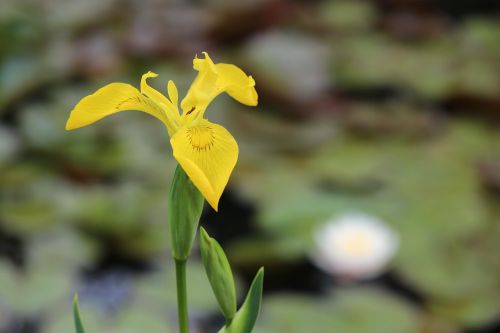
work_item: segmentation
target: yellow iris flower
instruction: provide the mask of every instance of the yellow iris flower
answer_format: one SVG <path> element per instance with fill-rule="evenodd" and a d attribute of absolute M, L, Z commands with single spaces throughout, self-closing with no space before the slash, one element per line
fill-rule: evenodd
<path fill-rule="evenodd" d="M 193 61 L 193 66 L 198 74 L 181 103 L 182 114 L 178 110 L 178 92 L 174 83 L 170 80 L 167 86 L 168 98 L 147 84 L 147 79 L 159 76 L 151 71 L 145 74 L 141 78 L 140 91 L 131 85 L 123 83 L 112 83 L 107 85 L 81 100 L 72 111 L 66 125 L 67 131 L 89 125 L 109 115 L 126 110 L 138 110 L 149 114 L 161 120 L 166 126 L 175 158 L 194 184 L 213 208 L 217 211 L 220 198 L 238 158 L 238 146 L 232 135 L 223 127 L 204 119 L 205 111 L 210 102 L 220 93 L 225 92 L 242 104 L 253 106 L 257 105 L 258 99 L 253 78 L 247 75 L 235 65 L 222 63 L 214 64 L 206 52 L 204 60 L 196 57 Z"/>

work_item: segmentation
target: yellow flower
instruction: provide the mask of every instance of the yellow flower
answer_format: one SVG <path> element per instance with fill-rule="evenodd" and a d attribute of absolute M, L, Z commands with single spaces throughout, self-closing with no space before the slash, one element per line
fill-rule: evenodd
<path fill-rule="evenodd" d="M 207 107 L 214 98 L 224 91 L 241 103 L 251 106 L 256 106 L 258 99 L 253 78 L 234 65 L 220 63 L 215 65 L 205 51 L 205 59 L 194 58 L 193 65 L 198 74 L 181 103 L 182 114 L 178 110 L 178 92 L 174 83 L 170 80 L 167 86 L 168 98 L 147 84 L 147 78 L 158 77 L 154 72 L 148 72 L 141 77 L 140 91 L 131 85 L 123 83 L 112 83 L 107 85 L 81 100 L 72 111 L 65 128 L 70 130 L 89 125 L 107 116 L 121 111 L 136 110 L 147 113 L 161 120 L 165 125 L 169 134 L 174 156 L 194 184 L 213 208 L 217 210 L 219 200 L 238 158 L 238 145 L 230 133 L 223 127 L 205 119 L 204 114 Z"/>

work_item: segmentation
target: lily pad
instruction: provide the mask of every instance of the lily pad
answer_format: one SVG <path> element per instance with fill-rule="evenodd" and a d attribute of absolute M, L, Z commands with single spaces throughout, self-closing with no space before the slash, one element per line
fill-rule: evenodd
<path fill-rule="evenodd" d="M 286 295 L 274 295 L 264 301 L 262 315 L 257 323 L 255 333 L 276 332 L 304 333 L 312 330 L 326 332 L 365 333 L 383 333 L 390 332 L 399 333 L 419 332 L 419 321 L 418 312 L 404 301 L 382 291 L 372 288 L 348 288 L 322 299 L 316 299 L 312 297 Z"/>

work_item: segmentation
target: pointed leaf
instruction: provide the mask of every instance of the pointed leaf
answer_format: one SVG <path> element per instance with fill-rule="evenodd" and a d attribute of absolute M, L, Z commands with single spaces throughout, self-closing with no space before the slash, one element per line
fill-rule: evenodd
<path fill-rule="evenodd" d="M 262 267 L 256 275 L 249 290 L 246 298 L 243 304 L 231 322 L 225 325 L 218 333 L 250 333 L 254 326 L 259 313 L 261 303 L 263 284 L 264 270 Z"/>
<path fill-rule="evenodd" d="M 79 307 L 78 296 L 79 295 L 75 294 L 73 304 L 73 315 L 75 324 L 76 332 L 79 333 L 85 333 L 81 319 L 80 314 Z"/>

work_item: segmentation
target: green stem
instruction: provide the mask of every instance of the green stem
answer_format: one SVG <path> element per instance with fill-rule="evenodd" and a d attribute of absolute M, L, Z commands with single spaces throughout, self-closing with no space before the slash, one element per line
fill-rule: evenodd
<path fill-rule="evenodd" d="M 179 260 L 175 259 L 176 276 L 177 294 L 178 313 L 179 327 L 179 333 L 189 333 L 188 311 L 187 306 L 187 299 L 186 276 L 186 260 Z"/>

